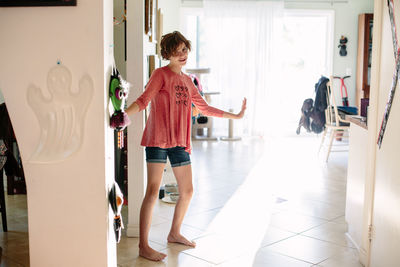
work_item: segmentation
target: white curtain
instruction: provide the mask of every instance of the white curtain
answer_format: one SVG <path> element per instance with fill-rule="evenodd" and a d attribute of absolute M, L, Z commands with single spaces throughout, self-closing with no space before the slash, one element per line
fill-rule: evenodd
<path fill-rule="evenodd" d="M 261 136 L 274 134 L 279 126 L 279 110 L 283 108 L 275 97 L 281 82 L 280 73 L 277 69 L 279 57 L 276 49 L 279 45 L 280 31 L 282 27 L 283 1 L 210 1 L 204 0 L 204 16 L 201 37 L 200 65 L 212 68 L 207 83 L 210 91 L 217 91 L 221 93 L 214 105 L 226 109 L 235 108 L 235 113 L 240 107 L 243 97 L 248 98 L 247 113 L 243 121 L 235 121 L 235 128 L 242 134 L 257 135 Z M 221 127 L 222 120 L 216 120 L 216 127 Z"/>

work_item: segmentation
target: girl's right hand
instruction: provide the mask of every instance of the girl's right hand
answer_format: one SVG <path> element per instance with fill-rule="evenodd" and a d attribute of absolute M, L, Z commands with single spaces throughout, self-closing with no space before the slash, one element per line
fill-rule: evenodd
<path fill-rule="evenodd" d="M 239 119 L 240 119 L 244 117 L 245 112 L 246 108 L 247 100 L 248 99 L 244 98 L 242 104 L 241 111 L 236 115 L 238 120 Z"/>

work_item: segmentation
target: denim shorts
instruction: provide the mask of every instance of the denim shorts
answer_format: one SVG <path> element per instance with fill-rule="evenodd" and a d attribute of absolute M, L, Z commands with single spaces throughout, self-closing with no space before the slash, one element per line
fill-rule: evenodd
<path fill-rule="evenodd" d="M 178 147 L 167 148 L 153 147 L 147 147 L 145 148 L 146 154 L 146 162 L 151 163 L 166 163 L 167 161 L 167 157 L 168 157 L 171 164 L 171 167 L 175 167 L 187 165 L 191 164 L 190 157 L 189 153 L 185 151 L 185 147 L 180 147 L 176 146 Z"/>

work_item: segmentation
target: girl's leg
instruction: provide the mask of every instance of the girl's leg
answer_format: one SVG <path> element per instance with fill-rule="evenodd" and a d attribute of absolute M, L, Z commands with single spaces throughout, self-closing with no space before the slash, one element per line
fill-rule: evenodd
<path fill-rule="evenodd" d="M 179 198 L 176 205 L 172 224 L 170 232 L 168 236 L 168 242 L 179 243 L 190 246 L 195 247 L 195 242 L 190 241 L 181 235 L 180 231 L 183 220 L 191 200 L 193 194 L 192 173 L 191 165 L 183 165 L 185 166 L 174 167 L 173 170 L 175 176 L 178 184 L 179 194 Z"/>
<path fill-rule="evenodd" d="M 154 205 L 158 197 L 160 185 L 162 180 L 163 170 L 164 172 L 165 163 L 147 163 L 147 187 L 145 196 L 143 200 L 140 212 L 140 220 L 139 224 L 140 230 L 139 255 L 148 259 L 155 261 L 159 261 L 165 258 L 166 254 L 161 253 L 154 250 L 149 246 L 148 239 L 151 223 Z"/>

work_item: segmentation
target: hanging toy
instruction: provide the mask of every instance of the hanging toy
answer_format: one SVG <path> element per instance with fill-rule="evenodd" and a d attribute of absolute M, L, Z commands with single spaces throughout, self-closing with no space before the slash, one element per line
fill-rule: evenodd
<path fill-rule="evenodd" d="M 348 41 L 347 37 L 346 37 L 342 35 L 340 41 L 340 45 L 339 43 L 338 48 L 340 48 L 339 54 L 341 55 L 339 56 L 346 56 L 347 54 L 346 45 Z"/>
<path fill-rule="evenodd" d="M 128 96 L 129 90 L 129 83 L 122 78 L 115 66 L 115 61 L 114 63 L 110 80 L 109 91 L 110 103 L 111 101 L 110 109 L 113 108 L 112 114 L 110 118 L 110 127 L 116 130 L 118 134 L 118 148 L 120 149 L 124 147 L 124 134 L 123 130 L 130 124 L 130 120 L 125 110 L 125 106 L 126 100 Z M 121 229 L 124 229 L 121 213 L 123 202 L 123 195 L 117 183 L 116 184 L 115 180 L 108 195 L 109 201 L 114 214 L 114 230 L 117 244 L 119 243 L 121 236 Z"/>
<path fill-rule="evenodd" d="M 118 148 L 124 148 L 124 136 L 123 129 L 130 124 L 130 120 L 127 114 L 124 110 L 126 101 L 129 91 L 129 84 L 127 81 L 123 80 L 117 69 L 114 66 L 110 81 L 109 92 L 110 100 L 112 104 L 114 111 L 110 119 L 110 127 L 114 129 L 118 132 Z"/>
<path fill-rule="evenodd" d="M 118 242 L 119 244 L 121 237 L 121 230 L 124 229 L 121 212 L 122 208 L 123 200 L 123 195 L 117 183 L 115 181 L 112 186 L 108 196 L 109 198 L 109 202 L 113 211 L 114 215 L 114 230 L 117 244 Z"/>

